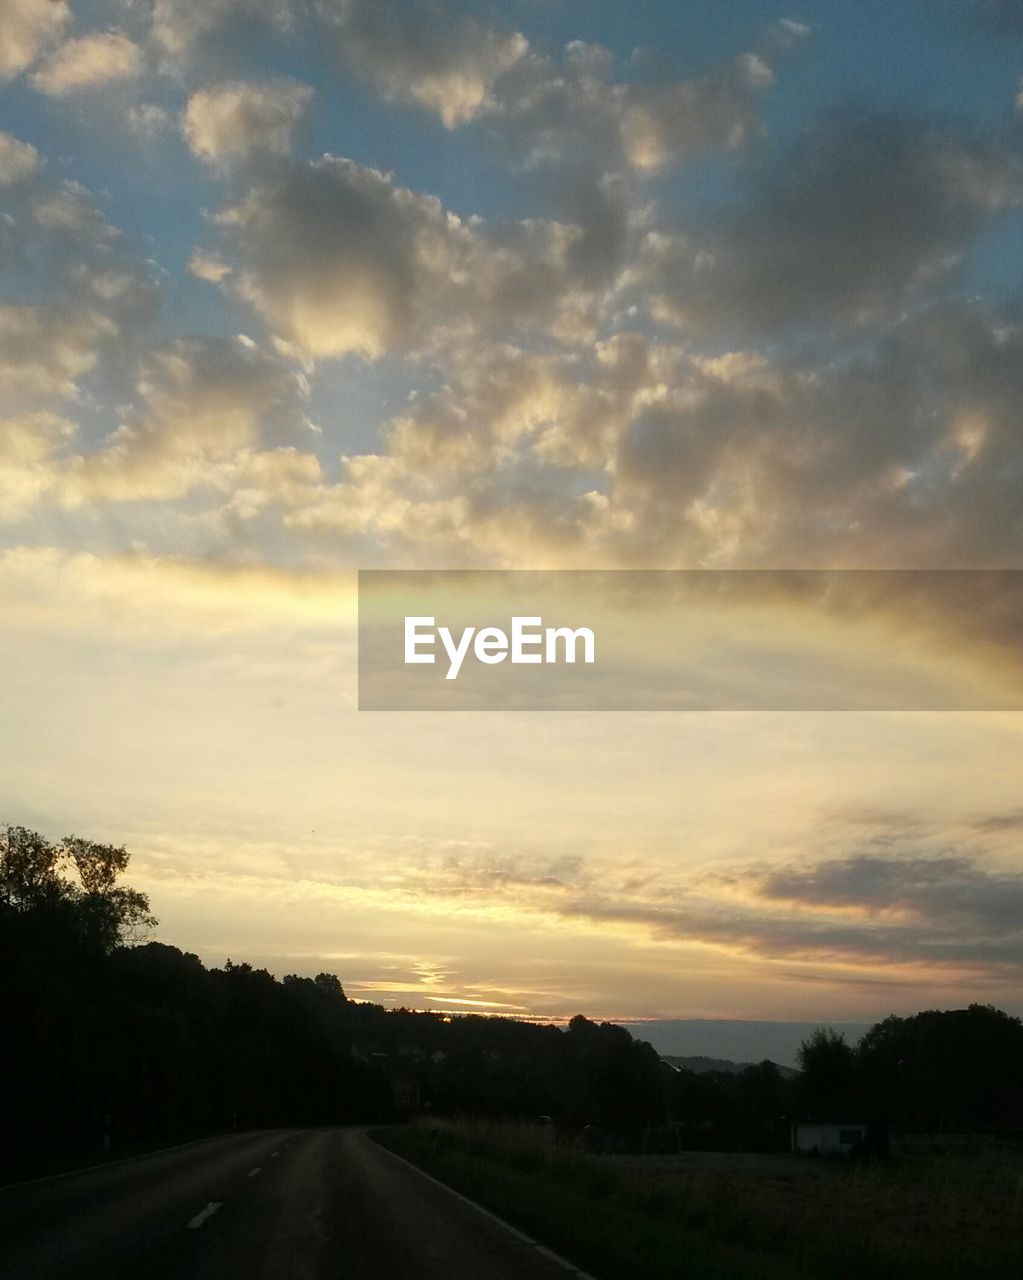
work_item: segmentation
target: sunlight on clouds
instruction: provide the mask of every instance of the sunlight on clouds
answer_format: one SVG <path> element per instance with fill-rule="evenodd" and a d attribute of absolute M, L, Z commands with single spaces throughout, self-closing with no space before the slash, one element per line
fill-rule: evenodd
<path fill-rule="evenodd" d="M 73 439 L 77 430 L 76 424 L 50 413 L 37 412 L 0 422 L 0 491 L 3 495 L 3 503 L 0 507 L 0 523 L 15 522 L 21 519 L 51 487 L 54 476 L 49 464 L 51 459 L 66 441 Z"/>
<path fill-rule="evenodd" d="M 416 104 L 436 112 L 449 130 L 465 124 L 483 109 L 494 82 L 526 54 L 529 42 L 519 33 L 497 31 L 472 14 L 452 12 L 422 0 L 319 0 L 318 7 L 335 30 L 340 54 L 352 71 L 369 79 L 387 100 Z"/>
<path fill-rule="evenodd" d="M 242 263 L 236 290 L 281 336 L 316 358 L 330 358 L 355 353 L 374 360 L 389 351 L 455 345 L 507 327 L 579 337 L 593 329 L 593 293 L 573 279 L 572 248 L 579 235 L 574 228 L 536 219 L 494 228 L 478 219 L 462 219 L 444 209 L 438 199 L 397 186 L 389 175 L 328 154 L 316 162 L 281 166 L 272 177 L 253 186 L 241 200 L 220 210 L 215 220 Z"/>
<path fill-rule="evenodd" d="M 13 185 L 35 175 L 39 167 L 39 157 L 37 149 L 29 144 L 21 142 L 8 133 L 0 133 L 0 186 Z"/>
<path fill-rule="evenodd" d="M 313 92 L 310 87 L 293 82 L 278 81 L 262 83 L 230 82 L 196 92 L 189 100 L 183 117 L 182 128 L 192 152 L 200 159 L 215 163 L 224 162 L 256 152 L 285 155 L 290 149 L 293 134 L 308 110 Z"/>
<path fill-rule="evenodd" d="M 171 0 L 71 8 L 61 0 L 0 0 L 0 85 L 14 133 L 0 133 L 0 381 L 1 817 L 128 842 L 170 943 L 312 973 L 343 955 L 342 978 L 360 993 L 471 1008 L 607 1015 L 873 1015 L 1010 991 L 1021 974 L 1018 787 L 1022 721 L 1018 715 L 359 715 L 355 709 L 355 566 L 618 568 L 1018 568 L 1023 550 L 1019 406 L 1023 399 L 1023 312 L 1012 289 L 1023 212 L 1013 31 L 999 4 L 998 47 L 963 40 L 960 21 L 918 5 L 890 30 L 893 67 L 928 47 L 941 74 L 896 84 L 852 12 L 768 18 L 754 6 L 631 6 L 461 5 L 439 0 Z M 959 691 L 1019 688 L 1019 621 L 1009 599 L 846 588 L 846 605 L 815 621 L 792 595 L 718 611 L 684 641 L 702 680 L 755 665 L 761 688 L 804 683 L 830 659 L 852 679 L 868 665 Z M 753 640 L 791 654 L 769 672 Z M 661 653 L 674 643 L 670 611 L 662 609 Z"/>
<path fill-rule="evenodd" d="M 0 303 L 0 393 L 7 397 L 6 404 L 52 403 L 75 398 L 77 380 L 96 366 L 102 342 L 114 333 L 112 321 L 96 312 L 67 307 Z"/>
<path fill-rule="evenodd" d="M 58 38 L 72 18 L 66 0 L 0 0 L 0 79 L 16 75 L 30 66 L 44 49 Z"/>
<path fill-rule="evenodd" d="M 105 33 L 96 33 L 68 41 L 57 49 L 31 77 L 31 82 L 37 90 L 49 96 L 61 97 L 78 92 L 98 89 L 113 82 L 137 79 L 143 71 L 141 51 L 123 32 L 112 30 Z"/>
<path fill-rule="evenodd" d="M 196 249 L 189 258 L 188 271 L 197 278 L 214 284 L 219 283 L 231 273 L 231 268 L 215 254 Z"/>
<path fill-rule="evenodd" d="M 296 0 L 152 0 L 152 37 L 156 46 L 167 58 L 173 68 L 185 67 L 190 60 L 207 52 L 227 47 L 253 29 L 272 37 L 287 34 L 292 25 Z"/>
<path fill-rule="evenodd" d="M 83 552 L 72 553 L 52 548 L 18 548 L 0 553 L 0 578 L 8 604 L 7 625 L 51 626 L 72 625 L 77 628 L 102 630 L 115 612 L 121 625 L 137 630 L 184 632 L 194 627 L 209 635 L 265 624 L 275 619 L 287 623 L 327 624 L 349 632 L 354 625 L 355 583 L 352 573 L 292 573 L 262 565 L 252 566 L 190 562 L 136 554 L 102 557 Z M 62 420 L 54 419 L 58 431 Z"/>

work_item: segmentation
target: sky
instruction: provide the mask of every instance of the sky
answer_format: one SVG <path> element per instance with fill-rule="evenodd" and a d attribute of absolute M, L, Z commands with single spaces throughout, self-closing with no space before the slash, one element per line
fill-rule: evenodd
<path fill-rule="evenodd" d="M 798 6 L 719 0 L 508 0 L 490 5 L 411 0 L 0 0 L 0 821 L 128 844 L 131 882 L 151 896 L 160 938 L 216 964 L 246 960 L 280 974 L 336 971 L 350 996 L 412 1007 L 542 1017 L 856 1022 L 982 1000 L 1023 1015 L 1023 715 L 1014 711 L 360 712 L 357 708 L 357 569 L 1023 569 L 1023 15 L 1011 0 L 821 0 Z M 978 643 L 976 598 L 957 588 L 919 601 L 871 595 L 838 647 L 917 664 L 933 680 L 1023 687 L 1019 610 L 989 598 L 982 612 L 1000 647 Z M 798 603 L 783 599 L 743 624 L 778 639 L 802 627 Z"/>

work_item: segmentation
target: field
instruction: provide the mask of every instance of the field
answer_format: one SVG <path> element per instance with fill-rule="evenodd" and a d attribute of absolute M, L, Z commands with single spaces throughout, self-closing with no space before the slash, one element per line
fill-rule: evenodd
<path fill-rule="evenodd" d="M 857 1164 L 791 1156 L 760 1156 L 694 1152 L 673 1156 L 594 1155 L 557 1141 L 551 1128 L 475 1123 L 423 1122 L 376 1132 L 378 1140 L 496 1212 L 604 1280 L 793 1280 L 797 1277 L 844 1280 L 944 1280 L 951 1277 L 992 1280 L 1023 1275 L 1023 1149 L 1009 1147 L 913 1148 L 882 1164 Z"/>

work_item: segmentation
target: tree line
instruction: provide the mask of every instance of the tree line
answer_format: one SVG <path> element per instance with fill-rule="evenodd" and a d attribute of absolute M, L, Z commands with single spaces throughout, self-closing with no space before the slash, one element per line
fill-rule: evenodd
<path fill-rule="evenodd" d="M 336 975 L 276 977 L 242 962 L 207 969 L 197 956 L 145 938 L 156 923 L 145 895 L 119 883 L 130 861 L 126 849 L 72 837 L 54 843 L 20 826 L 0 828 L 0 1003 L 8 1077 L 0 1159 L 9 1177 L 234 1128 L 388 1121 L 411 1111 L 547 1122 L 570 1132 L 641 1135 L 648 1149 L 664 1143 L 767 1149 L 784 1148 L 793 1118 L 884 1121 L 934 1129 L 1020 1127 L 1023 1025 L 990 1007 L 885 1019 L 855 1048 L 823 1027 L 802 1046 L 800 1074 L 790 1078 L 768 1061 L 732 1075 L 674 1070 L 624 1028 L 576 1016 L 565 1029 L 481 1015 L 449 1016 L 349 1001 Z"/>
<path fill-rule="evenodd" d="M 410 1109 L 504 1117 L 554 1117 L 566 1123 L 625 1128 L 659 1121 L 664 1115 L 660 1062 L 654 1050 L 615 1025 L 575 1018 L 566 1030 L 501 1018 L 414 1012 L 349 1000 L 335 975 L 276 977 L 242 962 L 207 969 L 197 956 L 143 937 L 156 924 L 145 895 L 117 883 L 129 860 L 125 849 L 70 837 L 55 844 L 20 826 L 0 830 L 0 997 L 9 1075 L 2 1158 L 10 1170 L 23 1171 L 234 1128 L 387 1121 Z"/>

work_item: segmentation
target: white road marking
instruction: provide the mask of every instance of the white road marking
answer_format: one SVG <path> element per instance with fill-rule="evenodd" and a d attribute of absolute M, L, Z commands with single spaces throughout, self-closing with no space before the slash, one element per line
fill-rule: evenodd
<path fill-rule="evenodd" d="M 259 1174 L 261 1170 L 261 1166 L 257 1166 L 251 1170 L 246 1176 L 249 1178 L 251 1178 Z"/>
<path fill-rule="evenodd" d="M 186 1224 L 187 1229 L 196 1229 L 200 1227 L 221 1207 L 223 1202 L 210 1202 L 206 1207 Z"/>
<path fill-rule="evenodd" d="M 279 1156 L 279 1151 L 276 1151 L 272 1152 L 272 1158 L 275 1158 Z"/>

